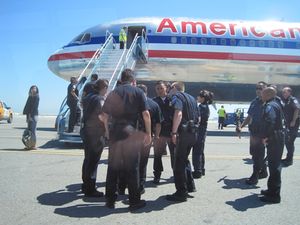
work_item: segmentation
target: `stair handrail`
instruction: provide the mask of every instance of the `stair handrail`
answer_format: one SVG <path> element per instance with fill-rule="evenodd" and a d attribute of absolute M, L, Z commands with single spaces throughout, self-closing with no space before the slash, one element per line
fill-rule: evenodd
<path fill-rule="evenodd" d="M 125 61 L 123 58 L 124 58 L 124 54 L 126 51 L 126 49 L 125 48 L 116 67 L 109 81 L 109 85 L 111 85 L 111 83 L 113 80 L 118 80 L 122 70 L 123 70 L 126 65 L 128 59 L 130 55 L 133 51 L 134 46 L 135 47 L 138 37 L 138 33 L 137 32 L 132 43 L 125 57 Z M 120 65 L 122 62 L 123 60 L 123 63 L 121 67 L 116 79 L 115 79 L 115 75 L 118 70 Z M 115 88 L 116 82 L 115 82 L 112 87 L 111 90 L 113 90 Z"/>
<path fill-rule="evenodd" d="M 82 77 L 85 72 L 89 67 L 92 62 L 97 58 L 99 58 L 100 53 L 101 53 L 106 46 L 107 46 L 111 39 L 113 39 L 113 35 L 111 32 L 110 34 L 103 45 L 102 44 L 101 48 L 97 49 L 94 54 L 92 58 L 90 60 L 87 65 L 81 73 L 77 79 L 79 81 Z"/>

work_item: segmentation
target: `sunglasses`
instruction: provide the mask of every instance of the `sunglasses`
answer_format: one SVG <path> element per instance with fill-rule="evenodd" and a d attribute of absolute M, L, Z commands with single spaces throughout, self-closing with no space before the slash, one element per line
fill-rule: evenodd
<path fill-rule="evenodd" d="M 256 87 L 256 90 L 262 90 L 264 88 L 258 87 Z"/>

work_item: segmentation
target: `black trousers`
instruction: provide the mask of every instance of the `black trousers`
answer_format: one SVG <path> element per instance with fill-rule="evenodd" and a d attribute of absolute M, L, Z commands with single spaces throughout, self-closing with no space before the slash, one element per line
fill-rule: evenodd
<path fill-rule="evenodd" d="M 140 176 L 139 174 L 140 154 L 143 147 L 143 141 L 144 133 L 136 131 L 131 132 L 126 138 L 125 135 L 119 133 L 124 131 L 117 129 L 111 131 L 109 147 L 108 167 L 107 171 L 106 184 L 106 200 L 112 202 L 116 201 L 118 184 L 120 173 L 122 174 L 122 178 L 126 180 L 122 181 L 127 184 L 129 195 L 129 203 L 132 204 L 139 202 L 140 198 Z M 118 138 L 122 136 L 122 139 Z"/>
<path fill-rule="evenodd" d="M 259 137 L 254 135 L 250 135 L 250 153 L 252 157 L 253 163 L 253 174 L 257 176 L 261 170 L 266 169 L 266 162 L 264 161 L 265 155 L 265 147 L 263 143 L 262 144 L 262 139 Z"/>
<path fill-rule="evenodd" d="M 284 137 L 282 134 L 282 138 L 272 138 L 269 142 L 267 146 L 267 155 L 269 171 L 270 174 L 267 183 L 268 189 L 271 195 L 276 196 L 280 196 L 281 182 L 281 158 L 283 153 L 284 145 Z"/>
<path fill-rule="evenodd" d="M 69 117 L 68 132 L 73 132 L 75 124 L 76 124 L 77 120 L 77 102 L 73 102 L 75 103 L 68 103 L 68 104 L 70 111 Z"/>
<path fill-rule="evenodd" d="M 98 165 L 104 146 L 104 142 L 103 131 L 100 130 L 102 129 L 96 128 L 83 128 L 81 131 L 81 136 L 83 141 L 84 151 L 84 159 L 82 167 L 82 180 L 83 182 L 82 189 L 84 193 L 91 193 L 96 190 L 95 184 L 96 184 L 97 171 Z"/>
<path fill-rule="evenodd" d="M 199 126 L 198 133 L 197 141 L 193 147 L 192 156 L 192 160 L 194 171 L 201 172 L 205 170 L 205 160 L 204 149 L 205 145 L 206 133 L 207 127 L 205 126 Z"/>
<path fill-rule="evenodd" d="M 162 156 L 166 149 L 167 144 L 170 152 L 171 166 L 173 169 L 174 165 L 174 156 L 175 146 L 172 142 L 170 137 L 161 136 L 159 139 L 155 140 L 154 141 L 154 165 L 153 163 L 154 176 L 160 178 L 161 174 L 161 173 L 163 170 Z"/>
<path fill-rule="evenodd" d="M 140 155 L 140 168 L 139 166 L 140 172 L 140 188 L 144 188 L 146 180 L 147 168 L 147 167 L 149 156 L 151 145 L 148 145 L 143 148 Z"/>
<path fill-rule="evenodd" d="M 175 185 L 177 194 L 185 194 L 189 191 L 195 190 L 195 186 L 192 174 L 191 166 L 190 162 L 188 158 L 190 151 L 192 147 L 195 143 L 197 138 L 197 133 L 195 133 L 181 132 L 177 138 L 177 141 L 175 151 L 175 156 L 174 167 L 173 169 Z"/>
<path fill-rule="evenodd" d="M 293 160 L 294 150 L 295 152 L 295 147 L 294 143 L 296 138 L 298 134 L 299 124 L 299 120 L 294 127 L 289 128 L 289 130 L 285 138 L 285 145 L 287 150 L 287 154 L 286 158 L 288 161 L 292 161 Z"/>
<path fill-rule="evenodd" d="M 122 41 L 120 41 L 120 49 L 124 49 L 125 43 Z"/>

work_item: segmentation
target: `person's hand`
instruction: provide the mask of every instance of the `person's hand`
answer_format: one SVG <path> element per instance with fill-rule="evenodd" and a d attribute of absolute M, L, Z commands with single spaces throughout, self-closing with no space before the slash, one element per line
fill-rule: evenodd
<path fill-rule="evenodd" d="M 171 136 L 173 144 L 176 145 L 177 139 L 177 134 L 172 134 L 172 138 Z"/>
<path fill-rule="evenodd" d="M 263 138 L 262 141 L 263 144 L 266 145 L 267 145 L 268 141 L 268 138 Z"/>
<path fill-rule="evenodd" d="M 146 146 L 150 145 L 152 140 L 151 135 L 152 134 L 145 134 L 144 141 L 145 146 Z"/>

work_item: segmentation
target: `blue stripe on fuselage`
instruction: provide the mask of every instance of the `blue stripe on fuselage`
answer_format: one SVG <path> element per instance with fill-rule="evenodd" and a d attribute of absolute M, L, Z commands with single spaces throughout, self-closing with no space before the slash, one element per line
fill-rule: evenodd
<path fill-rule="evenodd" d="M 228 46 L 249 47 L 271 48 L 290 49 L 300 49 L 300 42 L 280 40 L 264 40 L 250 39 L 228 38 L 202 37 L 177 36 L 176 36 L 149 35 L 147 36 L 149 43 L 158 44 L 160 43 L 165 44 L 188 44 L 201 45 L 224 46 Z M 68 47 L 86 45 L 96 44 L 100 44 L 105 42 L 105 37 L 103 36 L 101 37 L 93 37 L 90 42 L 86 43 L 71 43 L 63 47 Z M 118 43 L 118 36 L 114 36 L 114 38 Z"/>

